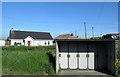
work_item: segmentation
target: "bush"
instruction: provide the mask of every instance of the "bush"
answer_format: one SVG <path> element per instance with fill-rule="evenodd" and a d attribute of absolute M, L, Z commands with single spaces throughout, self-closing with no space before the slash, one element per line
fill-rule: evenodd
<path fill-rule="evenodd" d="M 116 75 L 119 76 L 120 76 L 120 39 L 117 43 L 117 57 L 115 65 L 116 67 Z"/>
<path fill-rule="evenodd" d="M 117 53 L 117 58 L 120 59 L 120 41 L 119 39 L 117 46 L 118 44 Z"/>
<path fill-rule="evenodd" d="M 17 43 L 15 41 L 14 45 L 17 46 Z"/>
<path fill-rule="evenodd" d="M 116 68 L 116 75 L 120 75 L 120 59 L 117 59 L 115 64 Z"/>

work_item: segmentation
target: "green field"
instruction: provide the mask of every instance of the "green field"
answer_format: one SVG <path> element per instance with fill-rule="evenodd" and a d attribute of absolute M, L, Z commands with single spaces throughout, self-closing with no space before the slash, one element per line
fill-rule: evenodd
<path fill-rule="evenodd" d="M 2 50 L 2 74 L 7 75 L 5 74 L 10 75 L 53 75 L 55 74 L 54 70 L 53 63 L 50 59 L 50 58 L 49 54 L 54 55 L 55 49 L 55 47 L 54 46 L 40 47 L 26 47 L 22 46 L 24 47 L 3 47 Z"/>

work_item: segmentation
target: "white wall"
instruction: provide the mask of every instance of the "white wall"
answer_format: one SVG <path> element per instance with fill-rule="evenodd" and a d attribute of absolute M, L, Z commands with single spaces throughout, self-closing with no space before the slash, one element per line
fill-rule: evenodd
<path fill-rule="evenodd" d="M 28 42 L 29 40 L 31 44 L 29 45 L 34 46 L 45 46 L 53 45 L 53 40 L 34 40 L 33 38 L 29 37 L 28 36 L 25 40 L 24 38 L 25 42 L 25 46 L 28 46 Z M 14 45 L 15 41 L 17 43 L 21 43 L 21 45 L 24 45 L 23 39 L 11 39 L 11 45 Z M 46 45 L 45 44 L 46 41 Z M 49 41 L 49 45 L 48 43 Z"/>
<path fill-rule="evenodd" d="M 34 46 L 34 39 L 31 37 L 29 36 L 23 40 L 25 40 L 25 46 L 28 46 L 28 41 L 30 41 L 30 46 Z"/>
<path fill-rule="evenodd" d="M 24 39 L 10 39 L 11 43 L 10 45 L 12 45 L 10 46 L 14 45 L 15 41 L 17 43 L 21 43 L 21 45 L 24 45 L 23 40 Z"/>
<path fill-rule="evenodd" d="M 39 45 L 46 46 L 53 45 L 53 40 L 34 40 L 34 46 L 41 46 Z M 46 43 L 46 44 L 45 45 L 45 43 Z M 49 44 L 48 45 L 48 43 L 49 43 Z"/>
<path fill-rule="evenodd" d="M 0 40 L 0 46 L 5 46 L 5 40 Z"/>

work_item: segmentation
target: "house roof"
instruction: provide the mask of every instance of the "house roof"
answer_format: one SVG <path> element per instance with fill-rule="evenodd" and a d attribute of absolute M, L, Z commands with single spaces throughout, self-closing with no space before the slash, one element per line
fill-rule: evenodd
<path fill-rule="evenodd" d="M 58 36 L 54 39 L 80 39 L 72 34 L 62 34 Z"/>
<path fill-rule="evenodd" d="M 14 30 L 10 30 L 10 39 L 24 39 L 29 36 L 33 38 L 34 39 L 45 39 L 49 40 L 53 39 L 49 32 L 40 32 L 26 31 L 22 31 Z"/>
<path fill-rule="evenodd" d="M 55 41 L 116 41 L 113 39 L 55 39 Z"/>

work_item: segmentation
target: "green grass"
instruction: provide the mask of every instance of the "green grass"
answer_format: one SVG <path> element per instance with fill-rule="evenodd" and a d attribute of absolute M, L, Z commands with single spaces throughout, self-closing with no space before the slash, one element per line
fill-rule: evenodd
<path fill-rule="evenodd" d="M 2 74 L 2 48 L 0 46 L 0 74 Z"/>
<path fill-rule="evenodd" d="M 49 56 L 46 54 L 49 53 L 55 48 L 51 47 L 25 47 L 27 48 L 23 47 L 18 47 L 20 48 L 16 47 L 17 48 L 13 47 L 3 47 L 2 56 L 2 68 L 3 74 L 14 75 L 22 75 L 20 74 L 25 75 L 53 75 L 55 73 L 54 70 L 52 63 L 49 60 Z"/>

